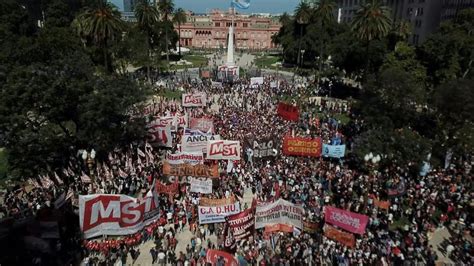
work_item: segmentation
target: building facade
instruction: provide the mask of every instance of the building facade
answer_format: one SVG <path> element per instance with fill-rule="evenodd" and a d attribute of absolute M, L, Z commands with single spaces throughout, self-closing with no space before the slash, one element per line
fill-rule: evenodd
<path fill-rule="evenodd" d="M 272 42 L 272 36 L 278 33 L 281 26 L 277 17 L 273 17 L 269 15 L 247 15 L 237 14 L 233 15 L 230 10 L 227 13 L 219 10 L 213 10 L 208 14 L 203 15 L 187 13 L 187 22 L 180 25 L 180 43 L 182 47 L 194 48 L 213 49 L 219 48 L 224 49 L 227 45 L 228 30 L 232 23 L 232 17 L 234 17 L 234 45 L 235 49 L 255 50 L 267 50 L 278 49 L 277 45 Z M 179 30 L 176 24 L 174 29 Z"/>

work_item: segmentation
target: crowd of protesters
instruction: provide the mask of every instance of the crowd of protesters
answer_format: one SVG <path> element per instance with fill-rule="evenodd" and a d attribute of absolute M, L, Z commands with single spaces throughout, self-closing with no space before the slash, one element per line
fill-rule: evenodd
<path fill-rule="evenodd" d="M 371 265 L 434 265 L 438 259 L 437 249 L 444 251 L 445 256 L 460 264 L 474 264 L 471 237 L 472 221 L 472 156 L 453 157 L 445 168 L 433 169 L 422 175 L 414 174 L 410 165 L 387 165 L 382 169 L 371 163 L 348 164 L 349 159 L 317 158 L 285 156 L 281 152 L 282 139 L 286 135 L 315 138 L 320 136 L 325 144 L 346 144 L 350 154 L 353 139 L 364 125 L 363 119 L 352 113 L 350 102 L 319 98 L 308 101 L 303 99 L 305 88 L 283 80 L 277 81 L 275 77 L 267 77 L 263 85 L 251 86 L 246 80 L 238 84 L 221 86 L 174 84 L 188 92 L 205 91 L 209 97 L 205 108 L 183 108 L 178 100 L 159 99 L 152 101 L 147 116 L 187 115 L 191 117 L 213 117 L 215 132 L 224 139 L 241 141 L 242 159 L 229 168 L 226 161 L 218 161 L 221 174 L 219 183 L 207 197 L 216 198 L 235 196 L 242 201 L 248 191 L 261 202 L 280 197 L 293 203 L 302 205 L 305 211 L 304 220 L 318 225 L 316 232 L 278 233 L 269 238 L 263 234 L 263 230 L 257 230 L 254 237 L 238 243 L 235 255 L 241 265 Z M 181 130 L 177 130 L 171 150 L 156 149 L 145 142 L 111 151 L 106 159 L 89 166 L 81 158 L 81 152 L 71 159 L 67 168 L 31 181 L 28 189 L 18 188 L 7 193 L 0 210 L 7 216 L 23 213 L 25 209 L 34 214 L 42 208 L 51 208 L 63 201 L 71 200 L 73 205 L 79 195 L 94 194 L 121 194 L 142 197 L 150 187 L 154 180 L 165 182 L 161 170 L 164 153 L 178 150 Z M 81 240 L 79 231 L 75 237 L 82 247 L 86 265 L 134 262 L 139 255 L 141 243 L 148 241 L 155 242 L 150 254 L 152 263 L 179 265 L 205 265 L 206 249 L 223 249 L 222 224 L 199 225 L 197 218 L 197 207 L 201 194 L 189 192 L 188 184 L 182 184 L 174 197 L 160 196 L 160 219 L 133 235 L 105 239 Z M 324 233 L 324 207 L 328 205 L 370 216 L 365 234 L 356 237 L 356 246 L 351 248 L 326 237 Z M 275 141 L 276 156 L 261 158 L 252 155 L 251 148 L 244 145 L 249 140 L 269 138 Z M 300 119 L 296 122 L 284 120 L 277 115 L 276 104 L 285 96 L 300 107 Z M 445 226 L 452 236 L 444 247 L 432 247 L 429 242 L 435 231 Z M 184 230 L 189 230 L 193 236 L 187 243 L 179 243 L 187 249 L 176 253 L 177 235 Z M 347 117 L 351 122 L 342 123 L 340 117 Z M 388 203 L 384 208 L 375 203 L 381 201 Z M 217 243 L 210 240 L 209 235 L 217 236 Z"/>

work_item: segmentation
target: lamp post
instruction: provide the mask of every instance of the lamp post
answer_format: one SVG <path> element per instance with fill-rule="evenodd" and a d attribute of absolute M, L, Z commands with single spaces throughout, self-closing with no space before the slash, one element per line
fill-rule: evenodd
<path fill-rule="evenodd" d="M 381 155 L 377 154 L 375 155 L 371 152 L 364 156 L 364 160 L 368 165 L 369 167 L 374 168 L 381 160 Z"/>
<path fill-rule="evenodd" d="M 303 48 L 301 51 L 301 54 L 300 67 L 303 67 L 304 63 L 303 65 L 304 58 L 304 55 L 305 51 Z"/>
<path fill-rule="evenodd" d="M 93 149 L 91 149 L 91 150 L 88 154 L 87 150 L 83 150 L 82 154 L 82 158 L 84 161 L 89 170 L 89 174 L 94 178 L 93 171 L 93 167 L 95 163 L 96 151 Z"/>

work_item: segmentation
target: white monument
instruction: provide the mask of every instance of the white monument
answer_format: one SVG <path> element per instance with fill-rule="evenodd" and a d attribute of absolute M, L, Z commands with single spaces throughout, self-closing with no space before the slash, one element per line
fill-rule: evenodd
<path fill-rule="evenodd" d="M 232 21 L 229 30 L 227 45 L 227 58 L 226 63 L 222 66 L 219 67 L 219 76 L 222 81 L 232 81 L 239 77 L 239 67 L 235 65 L 234 56 L 234 20 L 235 8 L 232 8 Z"/>

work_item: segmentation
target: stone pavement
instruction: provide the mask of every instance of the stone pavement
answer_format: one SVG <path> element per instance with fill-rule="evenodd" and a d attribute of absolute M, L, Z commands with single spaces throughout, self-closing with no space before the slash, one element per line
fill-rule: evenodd
<path fill-rule="evenodd" d="M 445 253 L 443 251 L 446 247 L 441 244 L 449 239 L 450 239 L 451 235 L 447 228 L 439 228 L 433 233 L 429 239 L 429 245 L 432 245 L 435 251 L 437 252 L 438 258 L 437 265 L 455 265 L 453 261 L 450 259 L 445 257 Z"/>

